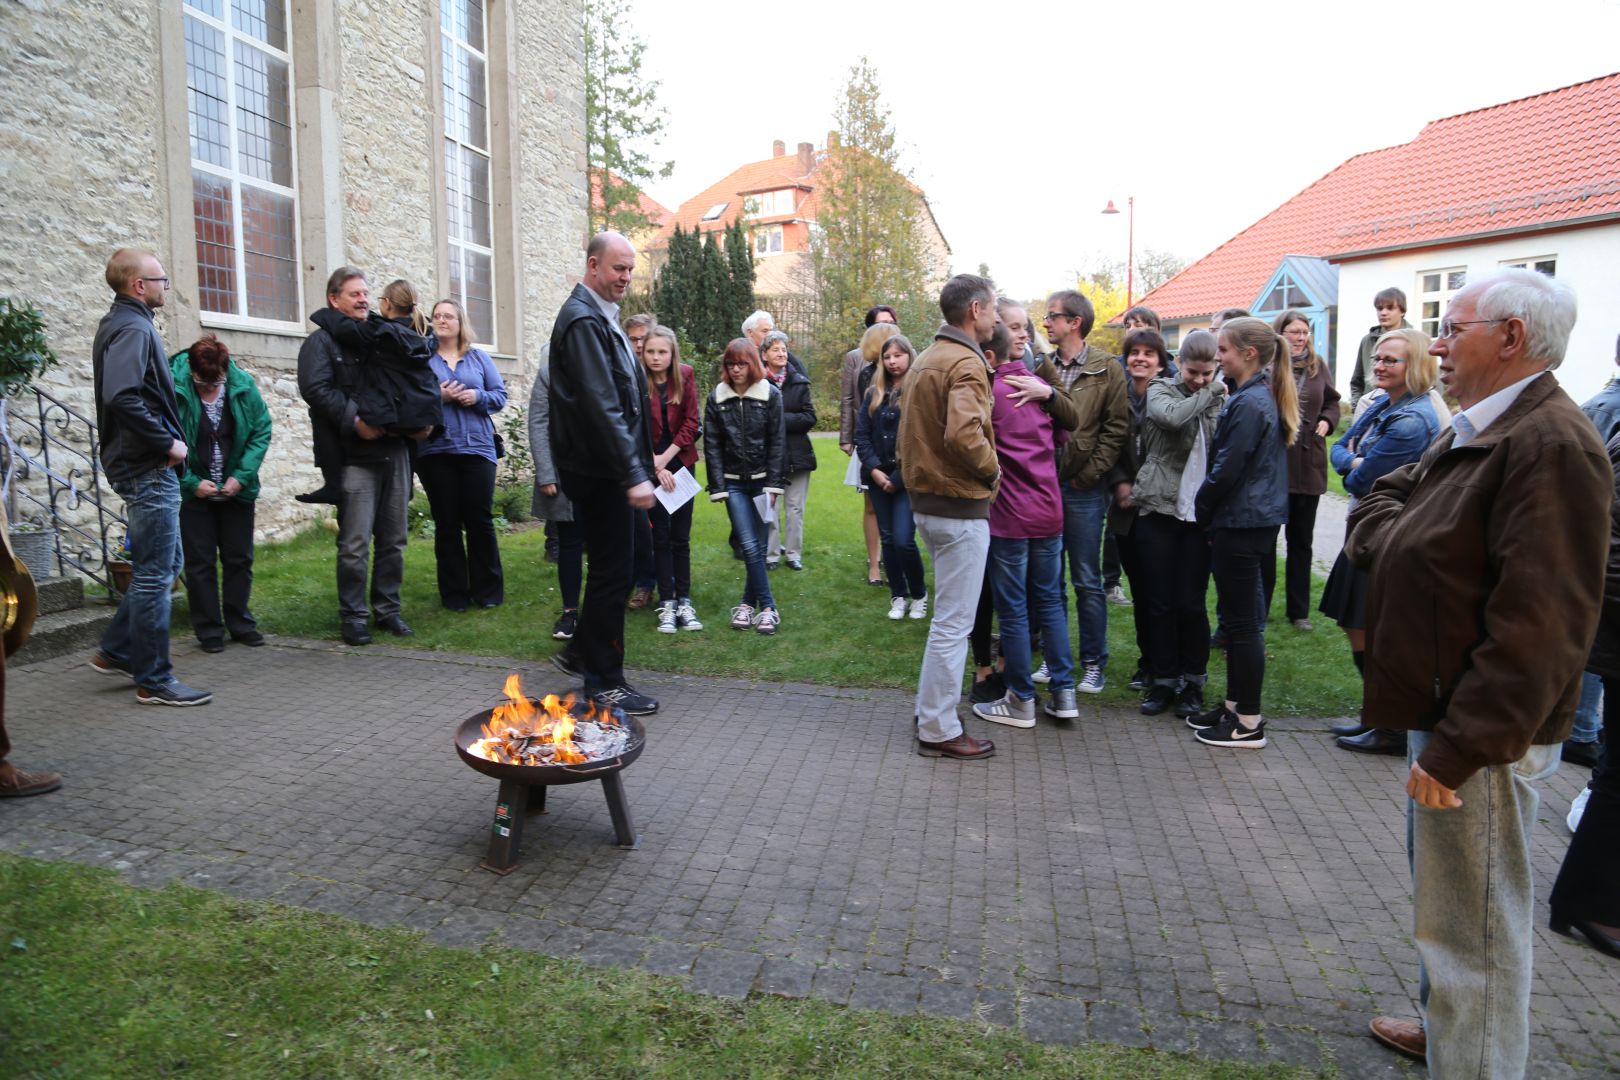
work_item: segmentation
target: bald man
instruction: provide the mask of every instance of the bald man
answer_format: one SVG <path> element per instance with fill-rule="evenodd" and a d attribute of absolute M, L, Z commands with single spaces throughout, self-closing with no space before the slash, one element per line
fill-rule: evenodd
<path fill-rule="evenodd" d="M 174 676 L 169 652 L 170 588 L 184 565 L 179 530 L 180 489 L 178 471 L 189 451 L 182 439 L 175 392 L 164 344 L 154 324 L 154 312 L 164 305 L 171 283 L 159 260 L 150 252 L 127 248 L 116 251 L 107 263 L 106 281 L 115 294 L 109 311 L 99 324 L 91 350 L 101 462 L 110 484 L 125 503 L 134 576 L 89 665 L 100 674 L 134 681 L 139 704 L 174 706 L 206 705 L 212 698 L 210 693 L 189 687 Z"/>
<path fill-rule="evenodd" d="M 586 692 L 602 703 L 636 716 L 656 712 L 659 702 L 630 688 L 624 677 L 624 626 L 626 601 L 631 587 L 634 511 L 650 508 L 654 501 L 651 439 L 647 419 L 648 391 L 645 376 L 619 320 L 619 304 L 629 284 L 637 256 L 629 241 L 619 233 L 601 232 L 588 246 L 585 274 L 564 303 L 555 322 L 550 343 L 550 444 L 560 488 L 573 505 L 575 523 L 582 535 L 588 566 L 584 600 L 574 636 L 552 662 L 566 674 L 582 678 Z"/>

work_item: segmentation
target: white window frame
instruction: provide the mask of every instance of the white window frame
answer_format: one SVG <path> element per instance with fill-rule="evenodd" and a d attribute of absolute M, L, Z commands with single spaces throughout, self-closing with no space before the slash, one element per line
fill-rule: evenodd
<path fill-rule="evenodd" d="M 484 50 L 478 50 L 462 39 L 451 36 L 444 28 L 445 0 L 440 0 L 439 38 L 440 52 L 447 39 L 454 53 L 465 52 L 481 61 L 483 73 L 483 98 L 486 146 L 481 148 L 463 141 L 451 132 L 447 116 L 437 152 L 437 156 L 447 192 L 450 184 L 445 157 L 446 143 L 453 143 L 460 152 L 470 152 L 485 157 L 487 185 L 484 202 L 490 244 L 486 246 L 450 235 L 447 204 L 445 208 L 446 220 L 447 268 L 457 260 L 459 254 L 471 253 L 487 257 L 490 268 L 490 312 L 489 341 L 475 340 L 474 344 L 492 353 L 498 351 L 499 325 L 499 262 L 495 248 L 495 126 L 490 74 L 491 61 L 490 50 L 493 14 L 488 0 L 473 0 L 481 6 L 484 31 Z M 467 309 L 467 283 L 466 264 L 463 259 L 459 291 L 453 283 L 453 274 L 445 280 L 445 292 Z M 449 72 L 442 72 L 440 82 L 435 91 L 442 94 L 442 81 L 455 77 Z"/>
<path fill-rule="evenodd" d="M 1441 268 L 1419 270 L 1415 276 L 1416 311 L 1418 315 L 1416 326 L 1432 338 L 1438 335 L 1439 324 L 1444 318 L 1452 298 L 1466 286 L 1469 269 L 1465 266 L 1452 266 Z M 1438 275 L 1438 288 L 1431 291 L 1426 288 L 1425 278 L 1431 275 Z M 1426 304 L 1433 302 L 1436 306 L 1436 313 L 1431 317 L 1426 310 Z M 1463 279 L 1454 283 L 1451 277 L 1460 273 Z"/>
<path fill-rule="evenodd" d="M 1501 267 L 1508 268 L 1532 269 L 1556 279 L 1557 257 L 1555 253 L 1533 257 L 1508 260 L 1500 262 Z M 1541 264 L 1551 264 L 1551 272 L 1541 269 Z"/>
<path fill-rule="evenodd" d="M 794 189 L 789 187 L 749 195 L 745 201 L 746 214 L 750 218 L 764 218 L 789 216 L 794 213 Z"/>
<path fill-rule="evenodd" d="M 754 229 L 753 249 L 755 257 L 768 257 L 783 254 L 785 241 L 784 228 L 780 225 Z"/>
<path fill-rule="evenodd" d="M 217 312 L 202 307 L 200 280 L 202 268 L 199 260 L 198 314 L 203 327 L 271 332 L 304 331 L 302 314 L 290 320 L 268 319 L 247 314 L 248 294 L 241 189 L 244 184 L 292 199 L 293 220 L 295 307 L 300 314 L 304 311 L 301 205 L 296 185 L 299 171 L 296 99 L 297 82 L 291 49 L 293 30 L 290 0 L 281 0 L 286 20 L 287 48 L 279 49 L 233 27 L 231 0 L 222 0 L 223 18 L 215 17 L 186 2 L 182 2 L 182 37 L 185 17 L 224 34 L 224 54 L 229 76 L 225 80 L 230 167 L 224 167 L 192 157 L 189 136 L 187 140 L 188 170 L 186 174 L 186 189 L 193 190 L 192 171 L 201 172 L 227 181 L 231 185 L 232 201 L 233 272 L 237 283 L 237 312 Z M 234 68 L 237 40 L 287 65 L 292 187 L 286 187 L 240 172 L 237 90 Z M 189 231 L 193 247 L 198 243 L 195 211 Z"/>

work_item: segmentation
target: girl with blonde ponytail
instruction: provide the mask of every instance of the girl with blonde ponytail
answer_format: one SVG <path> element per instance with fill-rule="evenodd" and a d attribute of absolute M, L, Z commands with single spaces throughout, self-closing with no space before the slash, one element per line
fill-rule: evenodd
<path fill-rule="evenodd" d="M 1275 563 L 1277 534 L 1288 515 L 1287 448 L 1298 435 L 1298 396 L 1287 342 L 1261 319 L 1245 317 L 1224 322 L 1217 338 L 1216 358 L 1233 390 L 1217 425 L 1205 478 L 1195 497 L 1195 520 L 1211 534 L 1213 574 L 1228 636 L 1228 686 L 1224 701 L 1186 721 L 1201 742 L 1216 747 L 1259 748 L 1267 744 L 1260 702 L 1265 665 L 1263 566 Z"/>

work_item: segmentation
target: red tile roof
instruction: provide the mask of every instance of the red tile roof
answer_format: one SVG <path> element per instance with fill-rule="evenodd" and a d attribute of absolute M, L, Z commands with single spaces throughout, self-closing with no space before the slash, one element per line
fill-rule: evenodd
<path fill-rule="evenodd" d="M 651 242 L 652 247 L 665 246 L 676 225 L 689 232 L 701 225 L 705 231 L 721 230 L 742 215 L 743 194 L 754 194 L 790 187 L 803 189 L 808 193 L 796 196 L 795 214 L 778 220 L 813 219 L 820 200 L 813 181 L 816 170 L 825 159 L 825 150 L 817 150 L 809 173 L 804 171 L 795 152 L 743 165 L 681 204 L 664 224 Z M 721 203 L 727 204 L 723 213 L 713 221 L 703 222 L 702 218 L 712 207 Z"/>
<path fill-rule="evenodd" d="M 671 212 L 644 192 L 638 191 L 637 205 L 640 212 L 650 220 L 655 228 L 663 228 L 670 219 Z M 602 207 L 601 187 L 596 175 L 590 177 L 591 191 L 591 204 L 594 209 L 600 211 Z M 625 183 L 617 174 L 613 174 L 617 183 Z"/>
<path fill-rule="evenodd" d="M 1140 300 L 1164 318 L 1194 318 L 1229 306 L 1250 304 L 1285 255 L 1306 255 L 1339 259 L 1361 257 L 1386 250 L 1461 242 L 1479 235 L 1554 227 L 1620 212 L 1620 75 L 1616 74 L 1431 122 L 1411 142 L 1355 156 Z"/>

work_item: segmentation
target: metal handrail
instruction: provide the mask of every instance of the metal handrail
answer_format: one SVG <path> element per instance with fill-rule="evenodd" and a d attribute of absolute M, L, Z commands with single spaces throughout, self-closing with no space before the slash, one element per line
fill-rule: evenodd
<path fill-rule="evenodd" d="M 0 415 L 5 433 L 5 497 L 15 499 L 16 521 L 31 521 L 52 531 L 57 571 L 76 572 L 113 590 L 113 583 L 107 567 L 116 544 L 109 544 L 109 536 L 116 533 L 120 542 L 127 536 L 128 518 L 112 509 L 113 493 L 104 490 L 99 455 L 99 433 L 95 421 L 48 392 L 32 386 L 0 400 Z M 16 408 L 32 395 L 34 409 Z"/>

